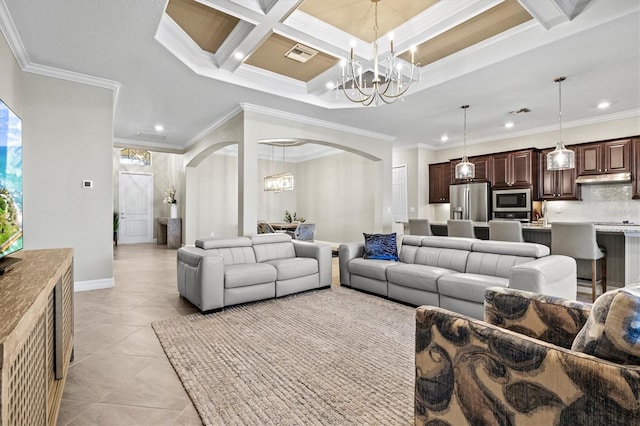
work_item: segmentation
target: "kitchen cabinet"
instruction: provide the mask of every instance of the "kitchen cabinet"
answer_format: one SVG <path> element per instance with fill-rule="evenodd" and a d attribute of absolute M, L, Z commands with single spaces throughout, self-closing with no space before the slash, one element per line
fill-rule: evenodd
<path fill-rule="evenodd" d="M 455 166 L 462 160 L 460 159 L 453 160 L 450 162 L 451 168 L 451 174 L 453 181 L 452 183 L 457 184 L 468 182 L 489 182 L 491 178 L 492 168 L 492 155 L 483 155 L 479 156 L 469 157 L 468 160 L 475 165 L 475 178 L 470 180 L 464 179 L 455 179 Z"/>
<path fill-rule="evenodd" d="M 630 166 L 631 154 L 630 156 L 631 139 L 619 140 L 585 144 L 577 146 L 577 152 L 578 158 L 577 162 L 578 168 L 578 175 L 583 176 L 609 174 L 618 173 L 627 173 L 631 171 Z"/>
<path fill-rule="evenodd" d="M 631 147 L 633 163 L 633 169 L 632 176 L 633 180 L 632 189 L 632 199 L 640 199 L 640 139 L 633 139 L 632 142 L 632 147 Z"/>
<path fill-rule="evenodd" d="M 449 186 L 452 180 L 452 176 L 450 162 L 434 164 L 429 165 L 429 203 L 449 203 Z"/>
<path fill-rule="evenodd" d="M 494 189 L 501 189 L 537 187 L 537 171 L 538 167 L 537 162 L 537 151 L 533 149 L 522 150 L 495 154 L 492 157 L 493 164 L 491 181 Z"/>
<path fill-rule="evenodd" d="M 538 200 L 581 200 L 581 186 L 576 183 L 577 172 L 575 168 L 568 170 L 547 170 L 547 164 L 546 155 L 556 148 L 551 148 L 540 151 L 539 166 Z M 567 146 L 566 148 L 575 152 L 577 148 L 574 146 Z"/>

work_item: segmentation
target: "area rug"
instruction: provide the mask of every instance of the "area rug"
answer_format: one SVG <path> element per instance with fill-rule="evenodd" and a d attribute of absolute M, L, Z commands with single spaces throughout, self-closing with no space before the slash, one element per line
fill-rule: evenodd
<path fill-rule="evenodd" d="M 204 424 L 209 425 L 404 425 L 413 423 L 415 309 L 346 288 L 334 287 L 278 299 L 227 308 L 221 312 L 205 315 L 197 314 L 153 323 L 153 327 L 168 357 L 194 404 Z"/>

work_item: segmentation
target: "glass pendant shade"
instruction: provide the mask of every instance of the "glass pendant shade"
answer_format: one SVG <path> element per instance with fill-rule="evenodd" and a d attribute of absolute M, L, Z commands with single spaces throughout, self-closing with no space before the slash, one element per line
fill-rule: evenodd
<path fill-rule="evenodd" d="M 574 151 L 567 149 L 562 141 L 557 144 L 555 149 L 547 154 L 547 170 L 566 170 L 575 168 L 575 155 Z"/>
<path fill-rule="evenodd" d="M 467 157 L 465 155 L 461 162 L 455 166 L 455 179 L 471 179 L 475 178 L 475 164 L 469 162 Z"/>
<path fill-rule="evenodd" d="M 289 173 L 280 173 L 282 174 L 271 175 L 264 178 L 264 190 L 277 192 L 294 189 L 294 178 L 293 174 Z"/>
<path fill-rule="evenodd" d="M 455 166 L 455 170 L 454 175 L 455 179 L 471 179 L 475 178 L 475 164 L 471 163 L 466 155 L 466 112 L 470 105 L 464 105 L 460 107 L 464 110 L 464 152 L 463 156 L 462 161 Z"/>
<path fill-rule="evenodd" d="M 561 84 L 567 77 L 557 77 L 554 81 L 558 83 L 559 91 L 559 140 L 554 150 L 548 153 L 546 158 L 547 162 L 547 170 L 566 170 L 575 168 L 575 155 L 574 151 L 568 149 L 564 146 L 564 142 L 562 140 L 562 102 Z"/>

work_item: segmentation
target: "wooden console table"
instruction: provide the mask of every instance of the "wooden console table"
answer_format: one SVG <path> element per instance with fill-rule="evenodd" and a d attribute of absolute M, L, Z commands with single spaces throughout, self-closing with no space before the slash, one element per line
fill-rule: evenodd
<path fill-rule="evenodd" d="M 49 249 L 45 250 L 25 250 L 10 256 L 20 261 L 8 267 L 0 281 L 0 425 L 55 425 L 73 349 L 73 291 L 73 249 Z"/>
<path fill-rule="evenodd" d="M 182 227 L 180 218 L 157 218 L 157 245 L 167 244 L 167 248 L 175 249 L 181 247 L 181 231 Z"/>

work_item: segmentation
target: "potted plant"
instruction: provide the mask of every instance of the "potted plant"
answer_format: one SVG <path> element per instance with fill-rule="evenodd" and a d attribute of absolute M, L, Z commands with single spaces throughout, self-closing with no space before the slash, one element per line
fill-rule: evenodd
<path fill-rule="evenodd" d="M 119 225 L 119 215 L 117 211 L 113 211 L 113 240 L 115 245 L 117 246 L 118 233 Z"/>

